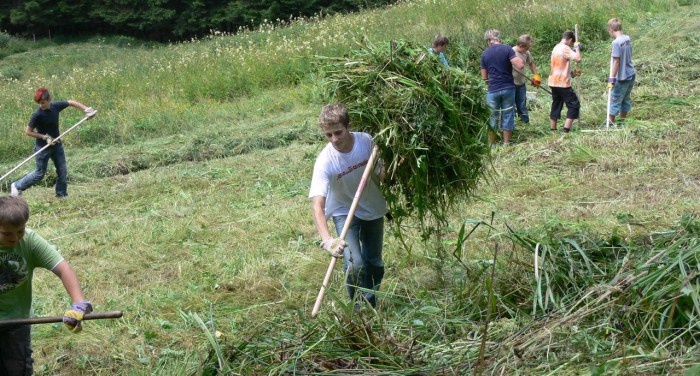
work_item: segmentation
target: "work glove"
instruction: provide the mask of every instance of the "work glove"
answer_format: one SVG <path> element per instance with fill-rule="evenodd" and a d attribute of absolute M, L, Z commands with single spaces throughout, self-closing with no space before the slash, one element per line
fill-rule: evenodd
<path fill-rule="evenodd" d="M 614 77 L 609 77 L 607 82 L 607 87 L 608 89 L 612 89 L 613 88 L 615 83 L 616 83 L 616 78 Z"/>
<path fill-rule="evenodd" d="M 89 119 L 90 119 L 96 115 L 96 110 L 95 110 L 91 107 L 87 107 L 84 111 L 88 118 Z"/>
<path fill-rule="evenodd" d="M 535 74 L 532 76 L 531 85 L 536 87 L 540 87 L 541 83 L 541 77 L 539 74 Z"/>
<path fill-rule="evenodd" d="M 574 45 L 573 50 L 576 51 L 580 51 L 582 47 L 580 42 L 575 42 Z"/>
<path fill-rule="evenodd" d="M 79 333 L 82 329 L 81 324 L 85 314 L 89 314 L 93 311 L 93 307 L 89 301 L 82 301 L 84 302 L 73 303 L 71 309 L 66 311 L 63 318 L 63 321 L 67 328 L 74 333 Z"/>
<path fill-rule="evenodd" d="M 582 72 L 581 69 L 577 68 L 575 68 L 572 72 L 572 74 L 571 72 L 572 77 L 576 77 L 581 76 Z"/>
<path fill-rule="evenodd" d="M 324 249 L 332 255 L 333 257 L 338 258 L 343 257 L 344 250 L 347 244 L 343 239 L 330 237 L 329 238 L 321 242 L 320 247 Z"/>
<path fill-rule="evenodd" d="M 49 146 L 50 145 L 55 145 L 58 143 L 60 143 L 60 140 L 54 140 L 51 136 L 47 135 L 46 134 L 43 138 Z"/>

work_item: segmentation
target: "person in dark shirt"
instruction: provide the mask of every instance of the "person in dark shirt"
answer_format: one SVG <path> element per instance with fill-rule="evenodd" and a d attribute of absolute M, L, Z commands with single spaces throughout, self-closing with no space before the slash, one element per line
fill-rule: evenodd
<path fill-rule="evenodd" d="M 51 101 L 51 95 L 45 87 L 41 87 L 35 92 L 34 99 L 40 106 L 32 115 L 26 130 L 27 136 L 37 138 L 34 149 L 35 153 L 47 145 L 51 145 L 35 157 L 37 169 L 11 184 L 11 196 L 19 196 L 21 192 L 40 182 L 44 178 L 48 165 L 48 159 L 52 160 L 56 169 L 57 176 L 56 187 L 56 196 L 62 198 L 67 196 L 67 166 L 63 146 L 59 140 L 53 140 L 60 136 L 59 125 L 59 113 L 69 106 L 83 110 L 88 118 L 92 118 L 97 112 L 93 109 L 73 100 L 61 101 Z"/>
<path fill-rule="evenodd" d="M 481 55 L 481 71 L 482 79 L 486 80 L 488 85 L 487 103 L 491 110 L 490 127 L 488 134 L 489 144 L 494 146 L 497 138 L 496 133 L 500 119 L 500 127 L 503 131 L 503 146 L 510 146 L 510 139 L 515 126 L 515 85 L 512 71 L 514 67 L 520 70 L 524 69 L 524 62 L 518 57 L 510 46 L 501 44 L 501 38 L 499 30 L 491 29 L 486 32 L 484 37 L 489 46 Z"/>

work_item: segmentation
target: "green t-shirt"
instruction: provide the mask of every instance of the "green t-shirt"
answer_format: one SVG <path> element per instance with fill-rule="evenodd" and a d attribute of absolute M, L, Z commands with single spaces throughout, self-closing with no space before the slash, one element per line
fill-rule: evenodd
<path fill-rule="evenodd" d="M 0 320 L 10 319 L 25 318 L 30 316 L 32 299 L 32 285 L 33 271 L 37 267 L 53 270 L 63 259 L 56 247 L 48 243 L 44 238 L 27 228 L 23 239 L 14 247 L 0 246 Z"/>

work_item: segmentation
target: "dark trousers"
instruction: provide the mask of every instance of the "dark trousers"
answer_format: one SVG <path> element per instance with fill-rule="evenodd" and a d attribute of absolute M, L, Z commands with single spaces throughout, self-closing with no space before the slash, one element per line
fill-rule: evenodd
<path fill-rule="evenodd" d="M 29 325 L 22 325 L 13 327 L 0 329 L 0 375 L 5 376 L 29 376 L 33 374 L 33 363 L 31 345 L 31 334 Z"/>
<path fill-rule="evenodd" d="M 580 103 L 576 93 L 571 87 L 566 88 L 554 87 L 549 86 L 552 92 L 552 103 L 550 115 L 550 119 L 558 120 L 561 116 L 561 113 L 564 103 L 567 107 L 567 112 L 566 119 L 579 119 Z"/>

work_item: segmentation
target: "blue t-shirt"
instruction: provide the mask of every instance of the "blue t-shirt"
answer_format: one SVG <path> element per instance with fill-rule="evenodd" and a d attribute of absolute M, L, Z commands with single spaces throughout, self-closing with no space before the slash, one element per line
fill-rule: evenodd
<path fill-rule="evenodd" d="M 632 63 L 632 44 L 629 36 L 622 34 L 612 42 L 612 56 L 619 58 L 619 66 L 616 79 L 619 81 L 625 81 L 631 79 L 635 74 L 635 69 Z"/>
<path fill-rule="evenodd" d="M 481 60 L 481 68 L 486 70 L 488 74 L 488 92 L 494 92 L 510 88 L 514 89 L 515 85 L 512 73 L 513 67 L 511 61 L 516 56 L 512 47 L 504 44 L 496 44 L 491 46 L 482 53 Z"/>
<path fill-rule="evenodd" d="M 440 60 L 446 67 L 449 67 L 448 61 L 447 60 L 443 52 L 442 52 L 437 53 L 437 54 Z M 429 52 L 433 54 L 436 54 L 436 52 L 432 49 L 434 48 L 429 48 Z"/>
<path fill-rule="evenodd" d="M 70 105 L 67 101 L 55 101 L 50 104 L 49 109 L 45 110 L 38 108 L 31 116 L 28 126 L 37 132 L 43 134 L 47 134 L 53 138 L 57 138 L 60 134 L 59 127 L 59 113 Z M 37 138 L 36 142 L 36 146 L 42 147 L 46 145 L 46 141 Z"/>

